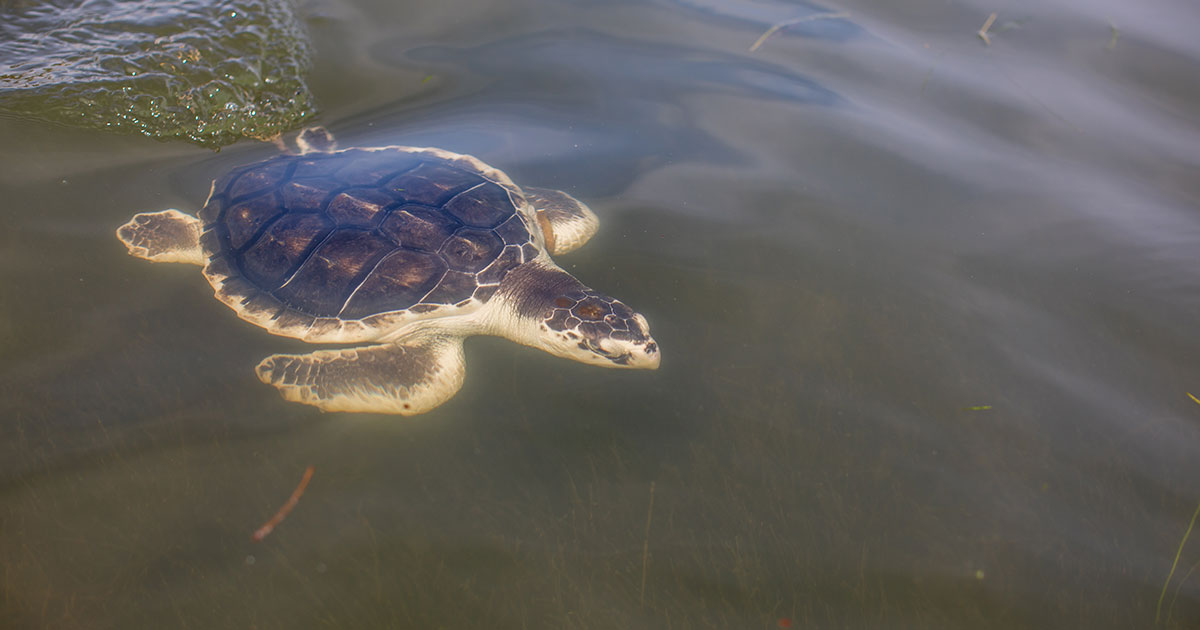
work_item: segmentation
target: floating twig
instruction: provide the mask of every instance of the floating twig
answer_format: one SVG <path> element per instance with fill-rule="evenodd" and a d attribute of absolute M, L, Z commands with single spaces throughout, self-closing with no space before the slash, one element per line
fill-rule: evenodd
<path fill-rule="evenodd" d="M 843 12 L 838 13 L 824 13 L 811 15 L 778 23 L 772 26 L 757 39 L 753 45 L 749 48 L 749 52 L 754 52 L 760 47 L 772 36 L 777 32 L 787 27 L 806 22 L 827 19 L 833 19 L 848 18 L 850 14 Z"/>
<path fill-rule="evenodd" d="M 988 34 L 988 31 L 996 19 L 998 14 L 994 12 L 989 15 L 989 16 L 983 25 L 977 33 L 979 37 L 983 40 L 986 45 L 990 46 L 990 38 Z"/>
<path fill-rule="evenodd" d="M 306 468 L 301 480 L 287 501 L 271 519 L 254 532 L 251 539 L 255 542 L 260 542 L 273 531 L 274 528 L 279 525 L 295 506 L 305 490 L 315 470 L 315 466 L 311 465 Z"/>
<path fill-rule="evenodd" d="M 1110 52 L 1115 50 L 1119 37 L 1119 29 L 1110 19 L 1109 23 L 1111 31 L 1111 37 L 1109 42 L 1106 46 L 1106 50 Z"/>

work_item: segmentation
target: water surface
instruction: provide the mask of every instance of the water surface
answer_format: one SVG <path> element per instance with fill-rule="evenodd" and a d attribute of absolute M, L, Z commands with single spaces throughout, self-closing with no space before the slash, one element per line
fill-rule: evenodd
<path fill-rule="evenodd" d="M 325 413 L 283 401 L 251 372 L 262 356 L 304 347 L 247 325 L 217 301 L 195 268 L 150 264 L 128 257 L 112 231 L 136 211 L 199 206 L 213 177 L 276 149 L 248 141 L 214 152 L 190 145 L 0 119 L 0 354 L 0 626 L 16 628 L 303 627 L 422 628 L 777 628 L 785 619 L 802 628 L 1193 628 L 1200 620 L 1200 539 L 1179 547 L 1200 498 L 1200 369 L 1200 178 L 1198 9 L 1191 3 L 937 2 L 812 4 L 721 0 L 448 2 L 419 7 L 364 0 L 307 7 L 315 64 L 308 83 L 342 145 L 427 144 L 476 155 L 526 184 L 564 189 L 593 205 L 603 224 L 592 243 L 558 261 L 582 280 L 647 314 L 665 357 L 658 372 L 611 371 L 565 361 L 494 338 L 468 341 L 466 386 L 444 406 L 420 418 Z M 317 471 L 295 511 L 261 544 L 249 537 L 280 506 L 310 464 Z M 829 12 L 847 15 L 796 23 L 748 50 L 775 23 Z M 994 10 L 990 47 L 975 34 Z"/>

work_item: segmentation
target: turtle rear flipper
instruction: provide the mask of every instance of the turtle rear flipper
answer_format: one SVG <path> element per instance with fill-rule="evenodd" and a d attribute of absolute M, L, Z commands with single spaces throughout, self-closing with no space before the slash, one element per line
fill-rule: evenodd
<path fill-rule="evenodd" d="M 118 228 L 117 236 L 127 247 L 131 255 L 155 262 L 174 262 L 204 265 L 205 258 L 199 243 L 202 224 L 198 218 L 173 209 L 163 211 L 142 213 L 137 214 L 127 223 Z"/>
<path fill-rule="evenodd" d="M 550 189 L 526 187 L 522 189 L 527 200 L 534 208 L 545 238 L 547 250 L 553 255 L 565 253 L 578 248 L 588 241 L 598 229 L 599 221 L 595 214 L 584 204 L 565 192 Z"/>
<path fill-rule="evenodd" d="M 287 400 L 313 405 L 325 411 L 353 411 L 412 415 L 429 411 L 454 395 L 462 385 L 464 374 L 463 338 L 456 336 L 431 335 L 401 340 L 396 343 L 338 350 L 323 350 L 307 354 L 293 355 L 275 354 L 262 361 L 255 370 L 262 382 L 274 385 Z"/>

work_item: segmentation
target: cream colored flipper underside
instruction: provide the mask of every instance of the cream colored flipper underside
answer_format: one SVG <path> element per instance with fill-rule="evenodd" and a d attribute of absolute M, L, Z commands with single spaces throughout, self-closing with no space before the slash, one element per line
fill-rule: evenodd
<path fill-rule="evenodd" d="M 526 198 L 535 210 L 538 222 L 544 232 L 546 248 L 553 256 L 575 250 L 588 241 L 597 231 L 599 224 L 597 216 L 584 204 L 565 192 L 543 188 L 525 187 L 523 191 Z"/>
<path fill-rule="evenodd" d="M 337 350 L 325 350 L 295 355 L 276 354 L 262 361 L 256 368 L 257 376 L 264 382 L 275 386 L 286 400 L 313 405 L 325 411 L 369 412 L 408 415 L 424 413 L 438 406 L 453 396 L 461 388 L 465 371 L 462 336 L 434 334 L 405 338 L 395 343 Z"/>
<path fill-rule="evenodd" d="M 203 265 L 205 261 L 199 242 L 202 225 L 198 218 L 173 209 L 154 212 L 139 213 L 117 230 L 117 236 L 125 244 L 131 255 L 154 262 L 171 262 Z"/>

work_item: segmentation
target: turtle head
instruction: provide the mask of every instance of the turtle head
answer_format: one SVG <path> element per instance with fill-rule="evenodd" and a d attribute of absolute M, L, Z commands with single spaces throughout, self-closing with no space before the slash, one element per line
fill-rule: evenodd
<path fill-rule="evenodd" d="M 545 330 L 543 348 L 554 354 L 582 362 L 610 367 L 656 369 L 660 363 L 659 347 L 650 334 L 647 319 L 618 300 L 588 289 L 576 289 L 557 295 L 543 313 L 541 325 Z"/>
<path fill-rule="evenodd" d="M 650 335 L 647 319 L 619 301 L 590 289 L 545 257 L 519 266 L 507 274 L 501 284 L 502 302 L 512 307 L 496 311 L 501 314 L 493 323 L 494 333 L 564 358 L 607 367 L 655 369 L 660 365 L 660 352 L 657 344 Z"/>

